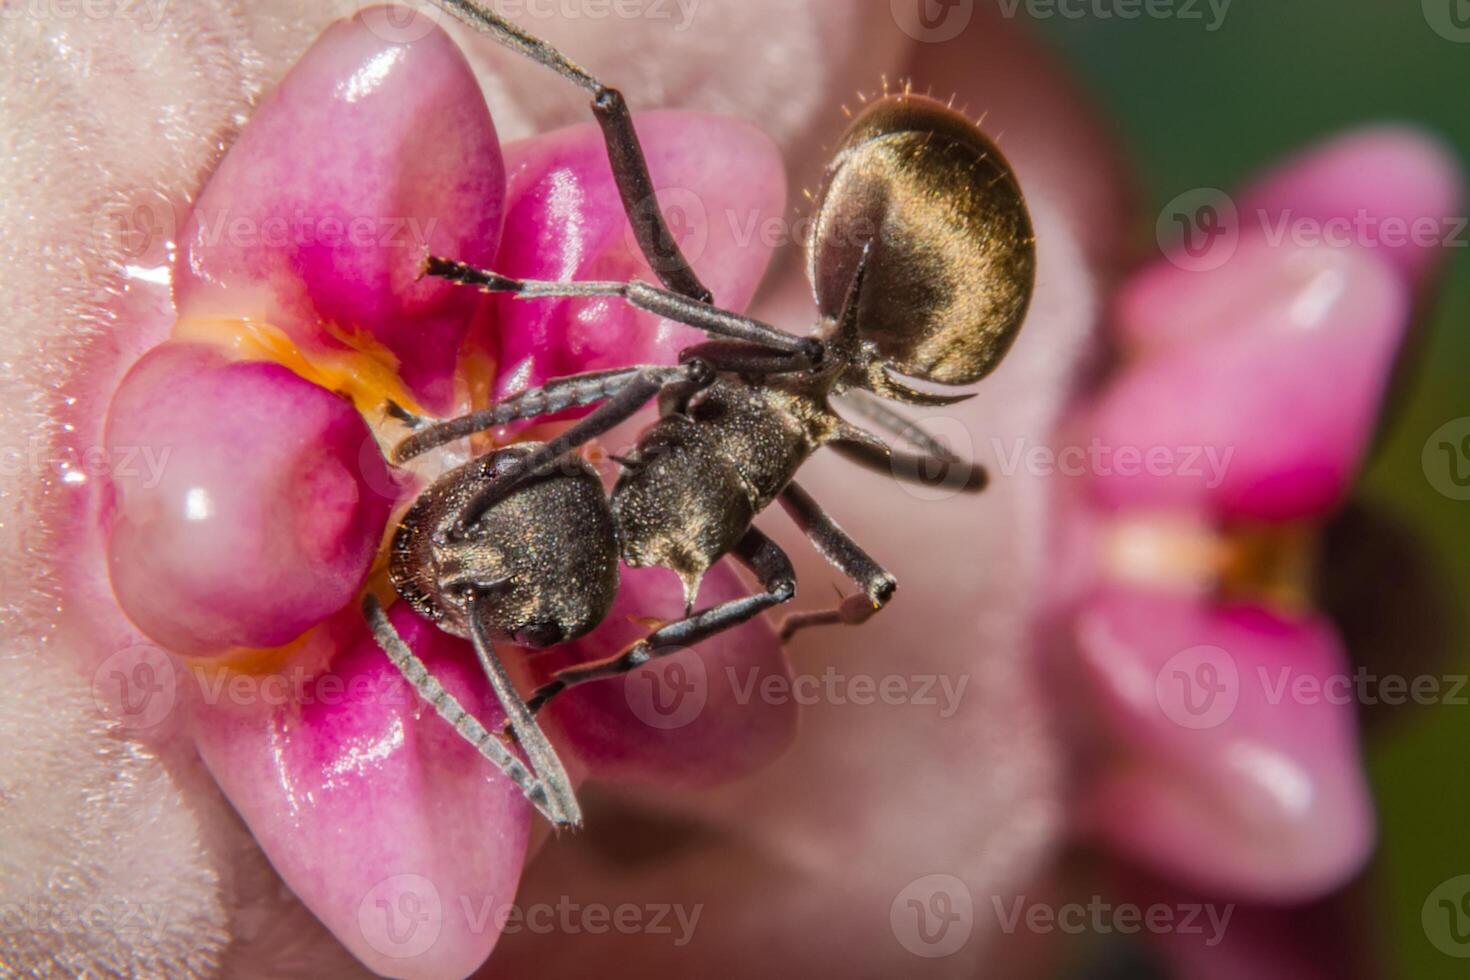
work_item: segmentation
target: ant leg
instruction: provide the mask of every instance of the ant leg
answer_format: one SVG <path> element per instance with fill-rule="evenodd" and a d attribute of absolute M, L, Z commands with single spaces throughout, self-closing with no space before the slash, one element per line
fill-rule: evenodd
<path fill-rule="evenodd" d="M 703 331 L 714 336 L 753 343 L 776 350 L 807 355 L 814 367 L 822 360 L 824 348 L 816 338 L 800 338 L 755 319 L 718 308 L 706 302 L 637 281 L 626 282 L 521 280 L 440 257 L 429 257 L 425 267 L 426 274 L 461 284 L 475 286 L 485 292 L 513 294 L 522 299 L 615 297 L 623 299 L 633 307 Z"/>
<path fill-rule="evenodd" d="M 948 451 L 944 456 L 920 455 L 879 448 L 865 441 L 861 442 L 843 439 L 831 442 L 832 447 L 847 459 L 873 471 L 905 481 L 937 489 L 951 489 L 968 493 L 982 492 L 990 482 L 987 471 L 979 464 L 963 460 Z"/>
<path fill-rule="evenodd" d="M 851 391 L 843 402 L 868 420 L 921 450 L 919 455 L 892 450 L 878 440 L 852 438 L 836 440 L 832 445 L 843 456 L 865 467 L 906 481 L 943 489 L 954 489 L 964 492 L 981 492 L 989 483 L 987 471 L 979 464 L 964 460 L 919 425 L 887 406 L 879 399 L 858 391 Z"/>
<path fill-rule="evenodd" d="M 779 374 L 808 372 L 813 368 L 806 354 L 775 350 L 766 346 L 742 341 L 711 341 L 687 348 L 680 353 L 681 362 L 697 359 L 707 362 L 716 372 L 726 372 L 748 377 L 760 377 Z"/>
<path fill-rule="evenodd" d="M 485 409 L 446 421 L 432 422 L 404 412 L 400 407 L 390 403 L 388 413 L 407 423 L 414 431 L 393 448 L 392 457 L 393 463 L 401 465 L 429 451 L 459 439 L 519 420 L 540 417 L 606 400 L 611 397 L 642 373 L 647 372 L 664 385 L 687 381 L 687 372 L 680 368 L 633 367 L 619 370 L 585 373 L 549 381 L 546 385 L 511 396 Z"/>
<path fill-rule="evenodd" d="M 470 602 L 469 618 L 473 645 L 484 672 L 506 713 L 508 723 L 516 740 L 525 752 L 532 769 L 545 787 L 551 808 L 558 817 L 552 821 L 558 826 L 580 827 L 581 813 L 568 775 L 555 750 L 515 688 L 507 672 L 495 652 L 480 605 L 488 596 L 480 592 Z"/>
<path fill-rule="evenodd" d="M 512 781 L 547 820 L 560 827 L 572 823 L 548 794 L 547 786 L 539 779 L 493 734 L 455 699 L 428 670 L 402 639 L 375 598 L 369 594 L 363 601 L 363 613 L 379 646 L 420 697 L 462 737 Z"/>
<path fill-rule="evenodd" d="M 628 673 L 656 658 L 672 654 L 751 619 L 762 612 L 791 600 L 795 596 L 796 584 L 794 569 L 787 555 L 761 531 L 752 526 L 731 553 L 762 580 L 764 592 L 728 601 L 661 627 L 619 655 L 603 660 L 578 665 L 562 670 L 535 692 L 527 704 L 532 712 L 537 712 L 562 692 L 582 684 Z"/>
<path fill-rule="evenodd" d="M 825 513 L 817 502 L 798 484 L 792 482 L 780 496 L 781 503 L 801 530 L 811 541 L 819 554 L 862 589 L 862 593 L 847 597 L 836 609 L 794 614 L 783 620 L 780 637 L 785 641 L 801 630 L 812 626 L 841 624 L 856 625 L 864 623 L 885 606 L 892 597 L 897 587 L 896 578 L 877 562 Z"/>
<path fill-rule="evenodd" d="M 479 517 L 529 479 L 587 441 L 605 433 L 633 416 L 663 390 L 673 384 L 704 387 L 713 382 L 715 375 L 709 364 L 699 360 L 692 360 L 675 368 L 642 368 L 598 408 L 526 456 L 515 461 L 495 480 L 467 501 L 457 521 L 456 533 L 463 537 Z"/>
<path fill-rule="evenodd" d="M 625 211 L 640 249 L 658 277 L 670 290 L 704 303 L 713 303 L 712 293 L 697 277 L 673 237 L 658 204 L 647 162 L 625 99 L 619 91 L 607 86 L 545 42 L 512 24 L 474 0 L 437 0 L 439 5 L 504 46 L 548 68 L 593 95 L 592 110 L 602 130 L 612 172 Z"/>
<path fill-rule="evenodd" d="M 922 425 L 892 408 L 881 399 L 859 389 L 854 389 L 844 393 L 843 403 L 887 432 L 907 442 L 930 456 L 958 462 L 959 458 L 953 451 L 924 429 Z"/>

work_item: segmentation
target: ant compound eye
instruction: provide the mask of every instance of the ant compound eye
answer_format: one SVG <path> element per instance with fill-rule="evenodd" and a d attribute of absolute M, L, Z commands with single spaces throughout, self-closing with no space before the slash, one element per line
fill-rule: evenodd
<path fill-rule="evenodd" d="M 928 98 L 904 95 L 879 99 L 854 121 L 835 155 L 819 195 L 808 269 L 823 316 L 838 318 L 868 248 L 857 321 L 858 334 L 874 344 L 881 358 L 905 375 L 949 385 L 968 385 L 989 373 L 1007 353 L 1029 306 L 1035 275 L 1035 242 L 1028 210 L 1010 168 L 997 149 L 967 117 Z"/>

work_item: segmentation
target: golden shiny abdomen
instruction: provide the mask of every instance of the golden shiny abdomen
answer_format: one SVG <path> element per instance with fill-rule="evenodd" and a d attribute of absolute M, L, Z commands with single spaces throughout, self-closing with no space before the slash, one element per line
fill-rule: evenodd
<path fill-rule="evenodd" d="M 809 253 L 809 273 L 823 316 L 839 316 L 866 244 L 872 243 L 860 306 L 859 333 L 902 373 L 949 385 L 967 385 L 986 375 L 1008 351 L 1029 306 L 1035 270 L 1034 234 L 1021 192 L 1005 159 L 972 121 L 941 103 L 919 96 L 891 95 L 871 104 L 854 122 L 839 145 L 819 193 L 813 239 Z"/>

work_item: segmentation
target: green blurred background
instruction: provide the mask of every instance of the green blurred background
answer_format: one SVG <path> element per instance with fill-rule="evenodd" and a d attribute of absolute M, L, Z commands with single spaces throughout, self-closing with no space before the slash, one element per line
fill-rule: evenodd
<path fill-rule="evenodd" d="M 1453 42 L 1431 28 L 1427 5 L 1439 2 L 1441 17 L 1457 3 L 1462 21 L 1470 17 L 1469 0 L 1236 0 L 1217 32 L 1207 32 L 1201 21 L 1043 18 L 1037 22 L 1112 115 L 1140 171 L 1149 215 L 1182 192 L 1201 187 L 1233 188 L 1282 155 L 1336 131 L 1370 120 L 1414 121 L 1438 132 L 1464 161 L 1470 160 L 1470 41 Z M 1410 978 L 1470 977 L 1470 961 L 1450 958 L 1429 943 L 1420 912 L 1436 885 L 1470 870 L 1470 705 L 1414 708 L 1372 734 L 1367 750 L 1382 823 L 1381 857 L 1370 877 L 1389 975 Z M 1430 324 L 1421 362 L 1401 410 L 1360 486 L 1360 496 L 1402 518 L 1430 545 L 1445 575 L 1461 636 L 1467 636 L 1463 597 L 1470 594 L 1470 505 L 1439 494 L 1426 477 L 1420 454 L 1432 433 L 1449 420 L 1470 416 L 1470 248 L 1452 249 L 1445 291 Z M 1470 672 L 1470 650 L 1462 646 L 1435 673 Z"/>

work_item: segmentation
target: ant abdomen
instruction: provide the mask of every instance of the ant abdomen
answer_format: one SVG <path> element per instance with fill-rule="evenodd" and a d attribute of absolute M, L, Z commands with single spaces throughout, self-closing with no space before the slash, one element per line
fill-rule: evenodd
<path fill-rule="evenodd" d="M 857 323 L 859 335 L 897 370 L 913 377 L 951 385 L 968 385 L 987 375 L 1007 352 L 1024 318 L 1031 296 L 1035 263 L 1034 235 L 1027 208 L 1010 168 L 993 143 L 966 116 L 930 98 L 896 93 L 873 102 L 855 119 L 839 145 L 819 191 L 808 271 L 824 318 L 838 318 L 866 247 L 871 243 Z"/>
<path fill-rule="evenodd" d="M 564 455 L 551 469 L 520 485 L 462 532 L 457 526 L 467 504 L 511 463 L 542 445 L 528 441 L 478 457 L 446 476 L 420 495 L 401 522 L 393 540 L 390 575 L 395 588 L 417 611 L 454 635 L 470 637 L 466 608 L 471 595 L 477 598 L 493 636 L 530 647 L 544 647 L 583 636 L 607 615 L 619 584 L 617 536 L 603 484 L 592 466 L 575 454 Z"/>

